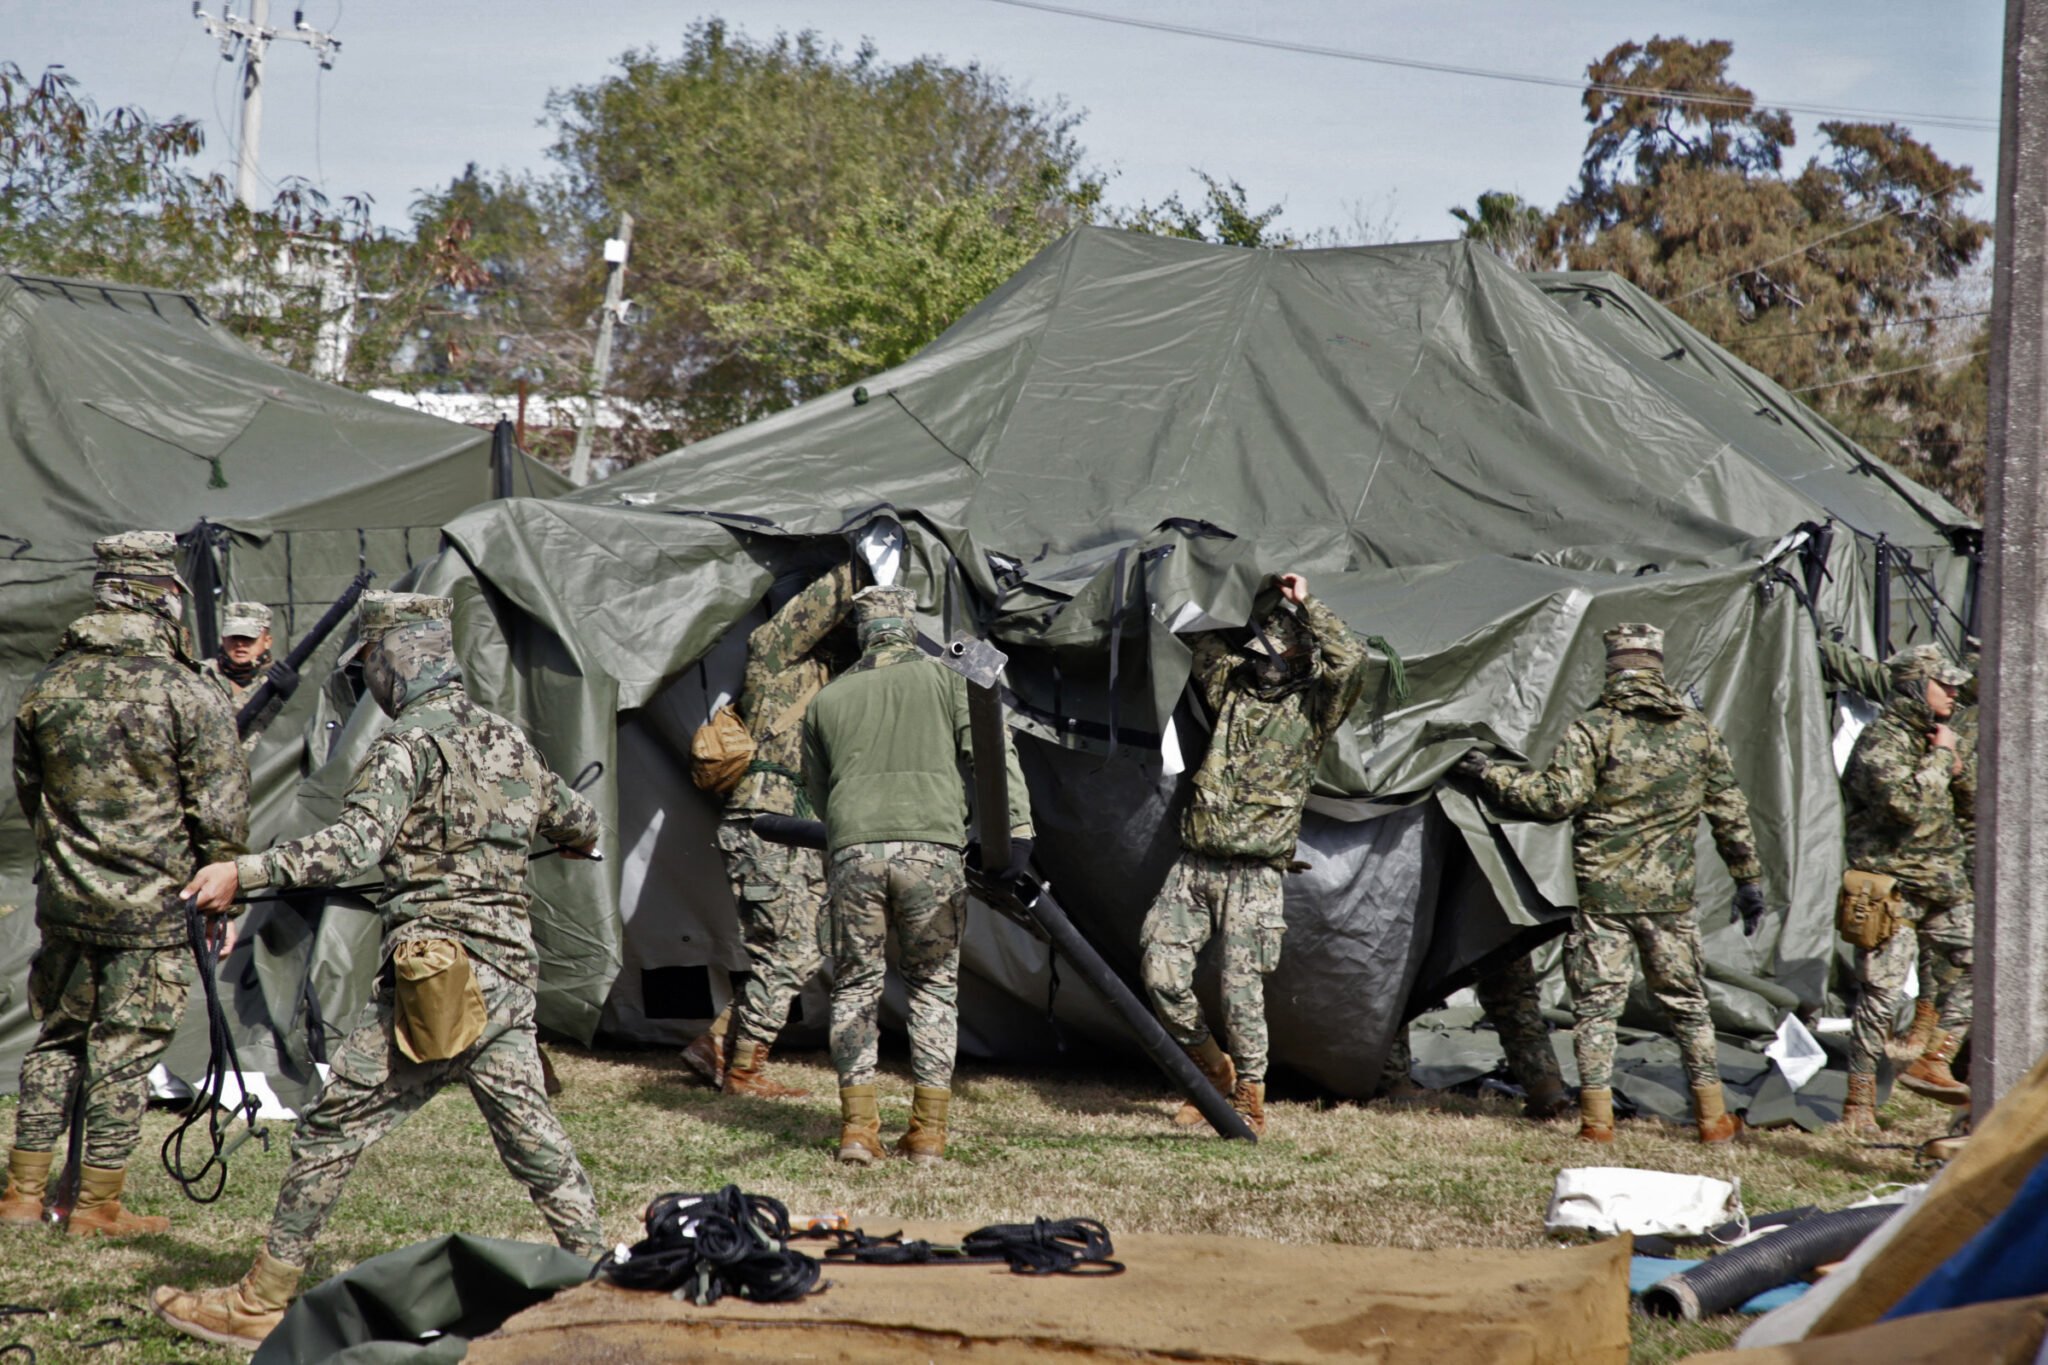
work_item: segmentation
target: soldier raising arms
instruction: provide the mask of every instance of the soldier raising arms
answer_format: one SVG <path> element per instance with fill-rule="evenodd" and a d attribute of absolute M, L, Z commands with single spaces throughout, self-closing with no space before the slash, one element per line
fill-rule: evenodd
<path fill-rule="evenodd" d="M 453 652 L 448 599 L 401 593 L 364 593 L 360 608 L 365 681 L 376 703 L 395 721 L 363 758 L 336 824 L 263 853 L 203 867 L 185 890 L 205 909 L 227 906 L 238 889 L 336 885 L 375 863 L 383 867 L 386 973 L 334 1059 L 332 1079 L 293 1133 L 292 1155 L 263 1250 L 239 1285 L 193 1293 L 160 1286 L 152 1299 L 157 1315 L 188 1334 L 224 1344 L 254 1346 L 277 1324 L 300 1278 L 318 1233 L 362 1152 L 401 1123 L 450 1081 L 466 1082 L 508 1171 L 524 1185 L 563 1248 L 594 1258 L 604 1249 L 592 1188 L 545 1096 L 535 1033 L 536 960 L 525 883 L 530 844 L 540 834 L 572 854 L 593 848 L 600 828 L 594 808 L 548 769 L 518 728 L 468 699 Z"/>
<path fill-rule="evenodd" d="M 1605 633 L 1607 678 L 1599 703 L 1568 729 L 1547 769 L 1526 772 L 1474 750 L 1458 762 L 1457 770 L 1475 776 L 1495 803 L 1536 820 L 1574 820 L 1574 858 L 1579 904 L 1567 949 L 1567 974 L 1576 1014 L 1575 1051 L 1581 1082 L 1581 1139 L 1605 1143 L 1614 1139 L 1611 1081 L 1617 1024 L 1634 974 L 1632 956 L 1639 950 L 1652 994 L 1671 1017 L 1691 1088 L 1700 1141 L 1711 1144 L 1731 1142 L 1742 1124 L 1726 1112 L 1715 1037 L 1701 976 L 1702 953 L 1695 915 L 1695 842 L 1702 813 L 1737 886 L 1734 911 L 1752 935 L 1764 915 L 1761 874 L 1745 798 L 1736 783 L 1726 746 L 1714 726 L 1670 687 L 1663 674 L 1663 632 L 1654 626 L 1629 623 Z"/>

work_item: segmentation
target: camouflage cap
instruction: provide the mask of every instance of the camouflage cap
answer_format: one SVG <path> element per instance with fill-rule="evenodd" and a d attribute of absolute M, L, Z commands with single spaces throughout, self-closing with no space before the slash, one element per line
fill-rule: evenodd
<path fill-rule="evenodd" d="M 1971 680 L 1971 672 L 1951 660 L 1941 647 L 1931 643 L 1911 647 L 1895 654 L 1887 662 L 1895 689 L 1909 689 L 1914 681 L 1929 680 L 1951 688 L 1960 688 Z"/>
<path fill-rule="evenodd" d="M 1645 623 L 1622 623 L 1604 632 L 1603 639 L 1608 656 L 1627 653 L 1654 654 L 1661 658 L 1664 646 L 1664 632 L 1656 626 Z"/>
<path fill-rule="evenodd" d="M 377 641 L 390 632 L 409 626 L 436 622 L 449 623 L 452 619 L 452 601 L 448 598 L 423 594 L 383 591 L 364 591 L 358 603 L 358 639 L 337 658 L 337 667 L 347 664 L 366 646 Z"/>
<path fill-rule="evenodd" d="M 176 561 L 177 543 L 175 535 L 165 531 L 127 531 L 95 541 L 96 577 L 167 578 L 185 586 Z"/>
<path fill-rule="evenodd" d="M 882 620 L 899 620 L 907 623 L 914 617 L 916 605 L 914 594 L 905 587 L 874 585 L 854 594 L 853 601 L 856 623 L 863 625 Z"/>
<path fill-rule="evenodd" d="M 272 614 L 269 607 L 261 603 L 246 601 L 231 601 L 224 605 L 219 633 L 224 638 L 230 637 L 257 638 L 272 627 Z"/>

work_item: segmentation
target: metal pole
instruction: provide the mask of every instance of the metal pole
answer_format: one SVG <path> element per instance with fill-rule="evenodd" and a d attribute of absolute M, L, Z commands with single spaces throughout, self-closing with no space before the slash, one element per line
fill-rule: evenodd
<path fill-rule="evenodd" d="M 2048 807 L 2048 538 L 2048 5 L 2038 0 L 2007 0 L 1990 363 L 1990 444 L 1986 469 L 1984 658 L 1977 886 L 1979 896 L 1974 961 L 1977 988 L 1970 1078 L 1976 1119 L 2019 1080 L 2048 1047 L 2048 846 L 2036 834 Z"/>
<path fill-rule="evenodd" d="M 261 120 L 262 66 L 269 39 L 268 24 L 269 0 L 252 0 L 250 22 L 254 30 L 245 40 L 242 74 L 241 109 L 237 172 L 237 195 L 244 207 L 254 211 L 258 209 L 258 162 Z"/>
<path fill-rule="evenodd" d="M 626 262 L 630 249 L 633 220 L 630 213 L 621 213 L 619 237 L 607 243 L 608 279 L 598 341 L 593 361 L 591 384 L 585 421 L 578 432 L 571 463 L 570 478 L 579 487 L 589 481 L 592 442 L 609 370 L 614 326 L 620 311 Z"/>

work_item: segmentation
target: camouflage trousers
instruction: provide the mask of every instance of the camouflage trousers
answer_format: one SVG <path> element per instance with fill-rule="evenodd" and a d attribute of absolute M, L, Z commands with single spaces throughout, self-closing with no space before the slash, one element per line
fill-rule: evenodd
<path fill-rule="evenodd" d="M 314 1241 L 362 1153 L 426 1104 L 446 1083 L 466 1082 L 507 1171 L 525 1187 L 562 1248 L 595 1259 L 606 1247 L 591 1185 L 546 1097 L 534 1026 L 535 993 L 472 955 L 471 964 L 486 1006 L 487 1022 L 480 1038 L 456 1058 L 414 1063 L 393 1041 L 390 989 L 384 981 L 333 1058 L 331 1078 L 317 1102 L 302 1115 L 291 1139 L 292 1161 L 280 1189 L 266 1244 L 271 1255 L 294 1265 L 306 1266 Z M 422 1210 L 422 1236 L 441 1213 Z"/>
<path fill-rule="evenodd" d="M 1575 1054 L 1582 1087 L 1611 1088 L 1617 1025 L 1634 978 L 1633 952 L 1639 952 L 1649 993 L 1670 1018 L 1690 1086 L 1699 1090 L 1719 1084 L 1718 1051 L 1703 981 L 1702 948 L 1695 916 L 1690 913 L 1593 915 L 1579 912 L 1566 949 L 1567 976 L 1576 1013 Z"/>
<path fill-rule="evenodd" d="M 1974 905 L 1967 903 L 1954 907 L 1935 907 L 1910 897 L 1906 900 L 1911 922 L 1903 925 L 1879 948 L 1857 950 L 1855 968 L 1860 989 L 1851 1029 L 1850 1071 L 1872 1075 L 1892 1030 L 1909 966 L 1919 954 L 1925 979 L 1933 981 L 1940 1028 L 1954 1035 L 1958 1046 L 1968 1037 L 1973 1009 L 1972 957 L 1974 932 Z"/>
<path fill-rule="evenodd" d="M 829 889 L 828 930 L 833 967 L 830 1019 L 830 1049 L 841 1087 L 870 1084 L 876 1080 L 879 1042 L 879 1007 L 885 979 L 887 938 L 893 930 L 898 946 L 898 966 L 907 989 L 913 1077 L 916 1085 L 950 1090 L 957 1045 L 960 942 L 965 920 L 966 887 L 962 853 L 945 845 L 918 841 L 888 841 L 852 845 L 833 854 L 826 873 Z"/>
<path fill-rule="evenodd" d="M 825 895 L 823 859 L 817 851 L 774 844 L 753 833 L 749 815 L 722 822 L 716 835 L 731 883 L 751 972 L 734 996 L 732 1031 L 738 1039 L 772 1046 L 786 1023 L 792 1001 L 821 967 L 819 920 Z"/>
<path fill-rule="evenodd" d="M 85 1084 L 83 1162 L 98 1168 L 125 1168 L 137 1144 L 148 1097 L 147 1075 L 170 1044 L 183 1013 L 197 971 L 188 948 L 113 949 L 90 946 L 47 933 L 28 977 L 30 1004 L 43 1026 L 22 1062 L 15 1145 L 25 1151 L 52 1152 L 66 1129 L 73 1088 L 83 1074 Z"/>
<path fill-rule="evenodd" d="M 1222 1033 L 1240 1079 L 1262 1083 L 1268 1067 L 1270 1045 L 1264 1005 L 1263 979 L 1278 966 L 1285 929 L 1281 872 L 1267 863 L 1245 858 L 1220 858 L 1183 851 L 1143 920 L 1140 932 L 1142 977 L 1156 1014 L 1168 1034 L 1184 1047 L 1195 1047 L 1211 1035 L 1193 986 L 1199 954 L 1212 938 L 1220 939 Z"/>
<path fill-rule="evenodd" d="M 1511 1076 L 1526 1091 L 1563 1086 L 1562 1072 L 1549 1039 L 1549 1028 L 1541 1012 L 1540 979 L 1531 954 L 1514 958 L 1495 971 L 1478 976 L 1473 986 L 1487 1021 L 1492 1024 L 1504 1050 Z M 1407 1027 L 1398 1028 L 1383 1068 L 1380 1089 L 1384 1091 L 1409 1079 L 1412 1061 Z"/>

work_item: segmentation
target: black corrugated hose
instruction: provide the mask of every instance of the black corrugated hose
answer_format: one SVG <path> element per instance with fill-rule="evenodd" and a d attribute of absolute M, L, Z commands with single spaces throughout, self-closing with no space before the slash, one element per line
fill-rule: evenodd
<path fill-rule="evenodd" d="M 1733 1310 L 1757 1294 L 1802 1278 L 1819 1266 L 1845 1258 L 1872 1232 L 1898 1211 L 1899 1205 L 1887 1204 L 1852 1208 L 1809 1217 L 1760 1238 L 1722 1252 L 1694 1268 L 1666 1279 L 1642 1293 L 1643 1310 L 1654 1316 L 1668 1316 L 1694 1320 Z"/>

